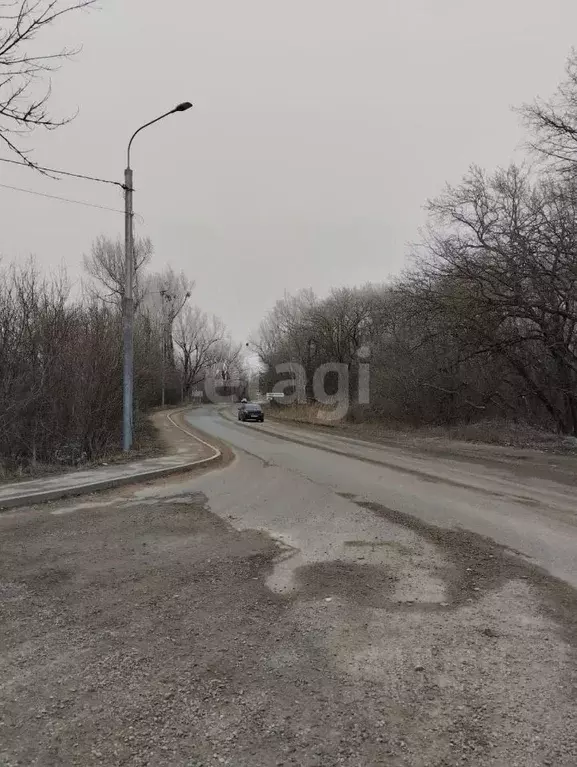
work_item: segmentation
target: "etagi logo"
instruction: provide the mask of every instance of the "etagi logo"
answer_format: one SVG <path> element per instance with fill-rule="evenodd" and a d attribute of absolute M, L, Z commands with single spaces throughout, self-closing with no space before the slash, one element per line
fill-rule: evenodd
<path fill-rule="evenodd" d="M 352 365 L 345 363 L 329 362 L 321 365 L 313 372 L 312 393 L 315 401 L 323 406 L 317 412 L 317 418 L 329 421 L 341 420 L 347 413 L 352 403 L 350 380 Z M 273 394 L 282 394 L 282 404 L 307 404 L 307 379 L 305 367 L 297 362 L 286 362 L 275 365 L 275 373 L 286 376 L 273 387 Z M 354 365 L 357 380 L 356 393 L 356 403 L 361 404 L 370 404 L 370 365 L 367 361 L 370 355 L 369 347 L 363 346 L 357 352 L 358 364 Z"/>

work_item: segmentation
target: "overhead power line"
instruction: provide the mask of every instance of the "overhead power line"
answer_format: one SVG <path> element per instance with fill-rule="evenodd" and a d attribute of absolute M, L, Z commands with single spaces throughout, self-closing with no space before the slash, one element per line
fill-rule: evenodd
<path fill-rule="evenodd" d="M 28 163 L 6 158 L 0 158 L 0 162 L 2 162 L 27 167 L 34 167 L 43 172 L 57 174 L 96 182 L 109 184 L 118 186 L 123 189 L 125 188 L 124 184 L 120 182 L 91 176 L 67 171 L 39 166 L 32 166 Z"/>
<path fill-rule="evenodd" d="M 118 213 L 124 214 L 123 210 L 113 208 L 93 203 L 62 197 L 27 189 L 4 184 L 0 184 L 0 187 L 11 190 L 30 194 L 46 198 L 53 199 L 63 202 L 91 207 Z"/>

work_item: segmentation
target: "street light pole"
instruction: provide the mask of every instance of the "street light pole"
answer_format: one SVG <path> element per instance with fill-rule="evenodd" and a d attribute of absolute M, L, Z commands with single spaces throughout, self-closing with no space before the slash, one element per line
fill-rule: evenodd
<path fill-rule="evenodd" d="M 190 102 L 183 102 L 168 112 L 141 126 L 133 133 L 128 144 L 127 153 L 127 163 L 124 175 L 125 209 L 125 278 L 123 310 L 123 448 L 126 453 L 131 449 L 133 438 L 133 395 L 134 389 L 133 370 L 134 310 L 134 298 L 133 294 L 134 276 L 133 208 L 133 175 L 130 163 L 130 152 L 132 143 L 137 134 L 141 131 L 171 114 L 188 110 L 193 106 Z"/>
<path fill-rule="evenodd" d="M 124 349 L 123 372 L 123 451 L 129 451 L 132 445 L 133 427 L 133 341 L 134 307 L 133 288 L 134 274 L 133 239 L 133 201 L 132 170 L 128 166 L 124 173 L 125 183 L 125 282 L 123 306 L 123 345 Z"/>

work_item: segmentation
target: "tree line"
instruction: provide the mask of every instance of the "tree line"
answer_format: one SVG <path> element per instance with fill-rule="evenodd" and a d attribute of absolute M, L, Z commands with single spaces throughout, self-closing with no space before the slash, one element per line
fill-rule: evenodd
<path fill-rule="evenodd" d="M 277 364 L 293 360 L 305 368 L 309 382 L 317 366 L 331 361 L 346 364 L 353 380 L 362 346 L 370 351 L 371 401 L 360 417 L 379 417 L 414 423 L 454 424 L 488 418 L 505 418 L 526 422 L 577 437 L 577 55 L 574 51 L 568 59 L 566 79 L 549 101 L 538 100 L 519 110 L 530 131 L 531 163 L 515 164 L 490 173 L 473 166 L 458 185 L 448 186 L 438 198 L 428 203 L 429 222 L 420 245 L 412 250 L 410 265 L 401 276 L 385 284 L 339 289 L 320 299 L 309 290 L 285 297 L 266 315 L 255 342 L 264 366 L 263 385 L 268 390 L 287 375 L 275 372 Z M 348 412 L 359 414 L 358 406 Z"/>
<path fill-rule="evenodd" d="M 0 264 L 0 467 L 10 470 L 40 463 L 71 462 L 80 458 L 89 460 L 120 450 L 122 414 L 122 301 L 124 293 L 123 248 L 121 242 L 100 236 L 85 259 L 87 276 L 80 295 L 74 295 L 65 272 L 45 277 L 32 260 L 24 264 Z M 243 380 L 241 346 L 233 343 L 222 321 L 207 314 L 193 304 L 194 281 L 168 267 L 158 273 L 148 269 L 153 247 L 149 240 L 138 239 L 135 248 L 135 292 L 137 306 L 135 322 L 135 418 L 136 446 L 147 430 L 146 412 L 165 401 L 167 405 L 189 400 L 195 390 L 202 390 L 207 377 L 213 379 L 221 389 Z"/>

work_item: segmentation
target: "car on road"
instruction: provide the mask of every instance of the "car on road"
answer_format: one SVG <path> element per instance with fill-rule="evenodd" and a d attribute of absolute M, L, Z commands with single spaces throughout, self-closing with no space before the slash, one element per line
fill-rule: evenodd
<path fill-rule="evenodd" d="M 264 414 L 260 405 L 253 403 L 245 403 L 240 404 L 238 411 L 238 421 L 249 421 L 264 422 Z"/>

